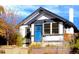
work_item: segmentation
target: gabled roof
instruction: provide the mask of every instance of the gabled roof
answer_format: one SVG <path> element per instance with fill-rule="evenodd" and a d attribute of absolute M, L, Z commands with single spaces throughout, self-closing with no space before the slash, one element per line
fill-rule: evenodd
<path fill-rule="evenodd" d="M 75 25 L 71 22 L 58 15 L 56 15 L 56 14 L 49 11 L 41 7 L 39 8 L 34 12 L 26 18 L 16 26 L 16 28 L 20 28 L 18 27 L 29 21 L 33 21 L 34 20 L 30 18 L 34 17 L 34 18 L 38 16 L 40 16 L 38 15 L 42 13 L 40 12 L 44 12 L 47 13 L 47 14 L 55 17 L 55 19 L 51 18 L 51 20 L 57 21 L 61 21 L 67 26 L 72 26 L 75 30 L 75 32 L 79 32 L 79 31 Z M 35 17 L 35 15 L 36 15 L 36 16 Z M 29 20 L 30 19 L 32 20 Z"/>

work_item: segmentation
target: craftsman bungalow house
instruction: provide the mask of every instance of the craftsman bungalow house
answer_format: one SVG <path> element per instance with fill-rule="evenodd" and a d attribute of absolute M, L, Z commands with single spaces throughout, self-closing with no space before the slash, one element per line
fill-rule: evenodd
<path fill-rule="evenodd" d="M 43 45 L 50 44 L 55 44 L 62 45 L 63 43 L 64 42 L 72 40 L 76 37 L 75 36 L 74 34 L 78 32 L 79 32 L 75 25 L 71 22 L 65 19 L 64 18 L 57 15 L 41 7 L 38 9 L 25 19 L 20 23 L 17 25 L 17 27 L 21 35 L 26 38 L 24 43 L 29 44 L 27 43 L 35 42 L 39 43 L 37 42 L 42 42 L 45 44 Z M 74 18 L 69 18 L 72 19 Z"/>

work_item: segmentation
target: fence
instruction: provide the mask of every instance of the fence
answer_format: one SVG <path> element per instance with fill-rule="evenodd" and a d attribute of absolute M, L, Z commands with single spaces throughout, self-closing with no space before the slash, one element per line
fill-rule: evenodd
<path fill-rule="evenodd" d="M 28 52 L 28 48 L 0 48 L 0 54 L 27 54 Z"/>
<path fill-rule="evenodd" d="M 43 48 L 25 48 L 13 47 L 7 48 L 9 47 L 6 48 L 2 47 L 4 48 L 0 48 L 0 53 L 3 54 L 69 54 L 70 53 L 70 49 L 66 48 L 59 47 L 51 48 L 41 47 Z"/>
<path fill-rule="evenodd" d="M 30 53 L 35 54 L 69 54 L 70 53 L 70 49 L 66 48 L 32 48 L 30 51 Z"/>

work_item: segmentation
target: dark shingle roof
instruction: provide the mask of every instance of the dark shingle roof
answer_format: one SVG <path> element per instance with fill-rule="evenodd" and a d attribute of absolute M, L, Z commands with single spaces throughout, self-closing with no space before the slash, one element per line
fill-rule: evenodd
<path fill-rule="evenodd" d="M 52 16 L 52 14 L 55 18 L 55 21 L 62 21 L 65 25 L 70 26 L 72 26 L 74 28 L 75 32 L 79 32 L 79 31 L 75 25 L 71 22 L 60 16 L 56 14 L 45 9 L 41 7 L 39 8 L 34 12 L 26 18 L 15 27 L 18 27 L 22 25 L 26 22 L 27 22 L 29 17 L 33 15 L 34 13 L 39 12 L 39 13 L 44 12 Z M 52 19 L 52 18 L 51 17 L 51 19 Z M 57 19 L 56 20 L 56 18 L 57 18 Z M 53 20 L 54 20 L 54 19 L 53 18 Z"/>

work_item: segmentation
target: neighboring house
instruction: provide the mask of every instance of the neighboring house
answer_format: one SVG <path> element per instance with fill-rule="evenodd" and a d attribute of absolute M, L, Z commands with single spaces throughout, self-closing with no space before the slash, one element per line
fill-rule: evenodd
<path fill-rule="evenodd" d="M 16 26 L 18 29 L 20 33 L 23 37 L 26 37 L 26 42 L 25 43 L 27 44 L 33 42 L 43 42 L 44 45 L 48 44 L 63 45 L 63 43 L 74 39 L 75 38 L 74 34 L 78 32 L 79 32 L 79 31 L 73 23 L 55 14 L 41 7 L 38 9 L 29 16 Z"/>

